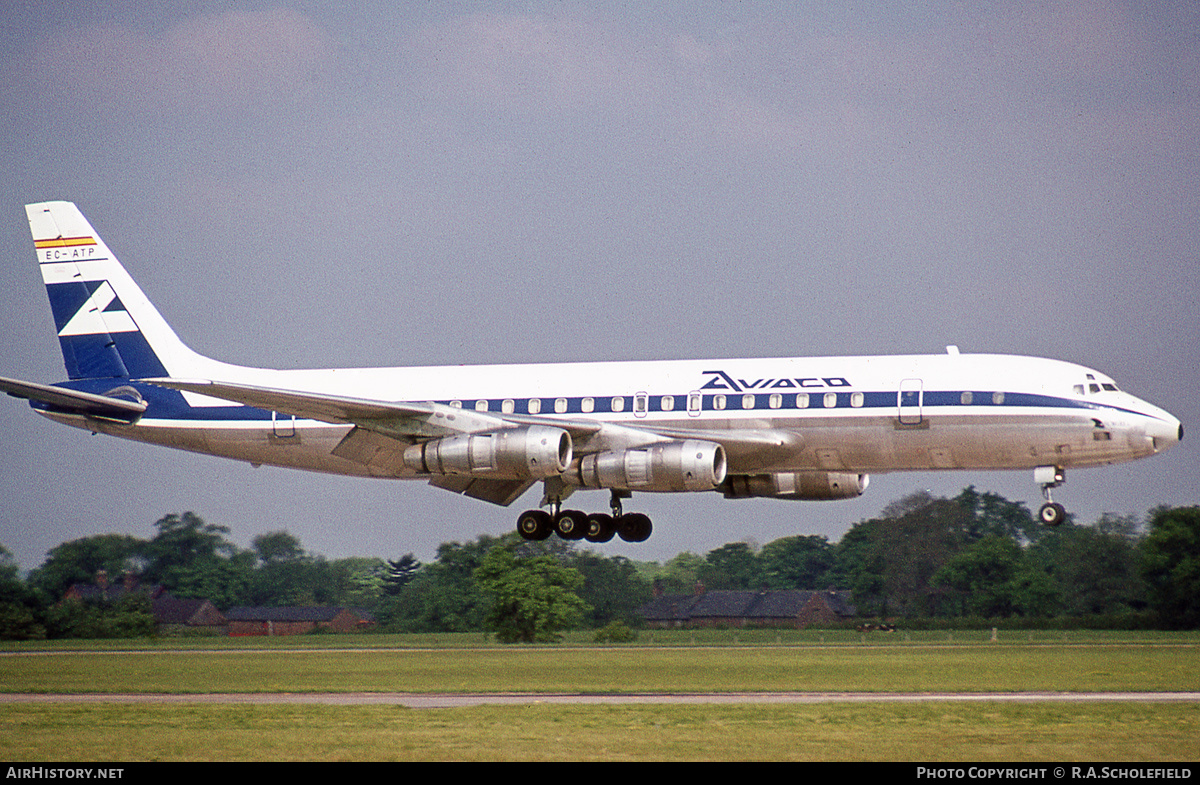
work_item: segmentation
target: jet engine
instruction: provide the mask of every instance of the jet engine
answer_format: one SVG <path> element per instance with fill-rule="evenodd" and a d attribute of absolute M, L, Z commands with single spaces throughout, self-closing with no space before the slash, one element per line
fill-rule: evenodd
<path fill-rule="evenodd" d="M 869 475 L 853 473 L 809 472 L 789 472 L 755 475 L 731 475 L 720 488 L 726 498 L 768 497 L 789 500 L 832 500 L 853 498 L 862 495 L 869 483 Z"/>
<path fill-rule="evenodd" d="M 502 479 L 541 479 L 561 474 L 572 463 L 573 445 L 569 432 L 561 429 L 545 426 L 530 426 L 484 433 L 464 434 L 432 440 L 405 448 L 404 465 L 421 473 L 463 475 Z"/>
<path fill-rule="evenodd" d="M 582 487 L 654 492 L 698 491 L 713 490 L 725 480 L 727 463 L 724 449 L 720 444 L 696 440 L 684 440 L 653 444 L 642 448 L 585 455 L 572 470 L 563 477 L 565 481 Z"/>

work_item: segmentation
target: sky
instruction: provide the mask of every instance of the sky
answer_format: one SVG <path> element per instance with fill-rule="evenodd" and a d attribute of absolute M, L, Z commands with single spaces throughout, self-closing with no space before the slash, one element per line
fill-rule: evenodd
<path fill-rule="evenodd" d="M 284 368 L 916 353 L 977 352 L 1035 355 L 1077 362 L 1113 375 L 1122 388 L 1181 417 L 1191 436 L 1165 454 L 1130 464 L 1071 472 L 1054 497 L 1086 524 L 1107 512 L 1141 515 L 1156 506 L 1200 504 L 1199 407 L 1200 266 L 1196 257 L 1200 195 L 1200 4 L 1171 2 L 799 3 L 661 2 L 105 2 L 9 0 L 0 14 L 0 375 L 48 383 L 65 376 L 22 205 L 52 199 L 74 200 L 182 338 L 195 350 L 229 363 Z M 149 538 L 161 516 L 193 510 L 246 548 L 257 534 L 286 528 L 313 554 L 433 558 L 439 543 L 507 533 L 536 492 L 505 509 L 414 483 L 334 477 L 224 461 L 61 428 L 8 397 L 0 399 L 0 541 L 28 571 L 60 542 L 113 531 Z M 1042 499 L 1029 471 L 876 475 L 862 498 L 843 502 L 725 501 L 717 494 L 638 494 L 625 508 L 649 513 L 657 526 L 648 543 L 589 545 L 600 553 L 656 562 L 742 540 L 760 544 L 795 534 L 840 535 L 914 490 L 950 497 L 969 485 L 1038 507 Z M 575 496 L 602 510 L 605 494 Z"/>

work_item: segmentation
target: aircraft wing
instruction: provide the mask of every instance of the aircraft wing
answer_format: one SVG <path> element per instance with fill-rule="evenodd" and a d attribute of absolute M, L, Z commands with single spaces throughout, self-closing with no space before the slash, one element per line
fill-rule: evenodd
<path fill-rule="evenodd" d="M 81 415 L 120 422 L 131 423 L 137 420 L 147 408 L 146 402 L 88 393 L 47 385 L 0 377 L 0 390 L 11 396 L 45 404 L 49 411 Z"/>
<path fill-rule="evenodd" d="M 142 381 L 171 389 L 197 393 L 246 405 L 324 422 L 352 424 L 356 426 L 333 451 L 335 455 L 382 471 L 402 461 L 403 447 L 421 440 L 462 433 L 476 433 L 528 424 L 545 425 L 547 420 L 517 415 L 498 415 L 429 402 L 393 402 L 293 391 L 214 381 L 155 378 Z M 430 485 L 502 506 L 508 505 L 534 485 L 534 480 L 501 480 L 448 475 L 431 478 Z M 573 438 L 588 438 L 601 430 L 601 425 L 591 422 L 555 420 L 551 423 L 570 432 Z"/>
<path fill-rule="evenodd" d="M 732 472 L 754 472 L 802 449 L 803 438 L 793 432 L 770 429 L 711 429 L 699 430 L 640 427 L 583 420 L 477 411 L 430 402 L 394 402 L 270 388 L 227 382 L 155 378 L 142 381 L 167 388 L 201 394 L 302 418 L 356 426 L 335 449 L 333 454 L 387 474 L 401 461 L 404 448 L 416 442 L 462 433 L 479 433 L 526 425 L 549 425 L 569 431 L 576 445 L 576 455 L 637 447 L 670 439 L 696 439 L 717 442 L 725 448 Z M 431 485 L 503 506 L 510 503 L 527 490 L 534 482 L 446 476 L 431 479 Z"/>
<path fill-rule="evenodd" d="M 431 402 L 392 402 L 270 388 L 225 382 L 155 378 L 140 381 L 176 390 L 192 392 L 303 418 L 333 423 L 346 423 L 393 438 L 399 438 L 407 442 L 462 433 L 475 433 L 528 424 L 548 424 L 547 419 L 474 411 Z M 549 423 L 568 431 L 577 438 L 596 433 L 602 426 L 592 422 L 555 419 Z"/>

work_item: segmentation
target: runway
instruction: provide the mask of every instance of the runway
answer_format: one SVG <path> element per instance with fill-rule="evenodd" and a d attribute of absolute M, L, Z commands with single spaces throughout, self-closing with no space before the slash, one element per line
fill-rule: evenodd
<path fill-rule="evenodd" d="M 148 694 L 144 693 L 48 694 L 20 693 L 0 694 L 0 703 L 40 704 L 44 703 L 196 704 L 313 705 L 395 705 L 422 709 L 451 708 L 490 705 L 578 705 L 789 704 L 856 703 L 956 702 L 1034 703 L 1043 702 L 1138 702 L 1161 703 L 1200 702 L 1200 692 L 1122 692 L 918 693 L 812 692 L 667 693 L 655 694 L 444 693 L 431 694 L 380 692 L 322 693 Z"/>

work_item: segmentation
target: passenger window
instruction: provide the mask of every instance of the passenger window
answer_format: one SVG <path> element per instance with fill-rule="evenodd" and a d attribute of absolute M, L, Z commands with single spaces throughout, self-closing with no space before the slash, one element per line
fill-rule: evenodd
<path fill-rule="evenodd" d="M 1001 391 L 997 391 L 992 394 L 992 400 L 993 404 L 998 405 L 1003 405 L 1005 398 L 1005 394 Z"/>
<path fill-rule="evenodd" d="M 960 397 L 961 405 L 971 405 L 973 402 L 973 393 L 970 391 L 963 391 Z"/>
<path fill-rule="evenodd" d="M 612 399 L 611 404 L 611 411 L 615 412 L 619 412 L 623 411 L 624 407 L 624 401 L 623 397 L 617 396 Z"/>
<path fill-rule="evenodd" d="M 585 413 L 591 413 L 594 409 L 594 399 L 590 397 L 585 397 L 582 401 L 581 406 L 581 410 Z"/>
<path fill-rule="evenodd" d="M 475 410 L 484 412 L 488 411 L 488 400 L 476 400 L 475 406 Z"/>
<path fill-rule="evenodd" d="M 661 401 L 661 411 L 672 411 L 674 407 L 674 400 L 673 396 L 666 395 L 668 396 L 662 396 Z"/>
<path fill-rule="evenodd" d="M 505 399 L 502 403 L 502 413 L 512 414 L 515 410 L 515 401 L 512 399 Z"/>
<path fill-rule="evenodd" d="M 796 397 L 796 408 L 801 409 L 805 409 L 809 407 L 810 403 L 808 393 L 799 393 Z"/>
<path fill-rule="evenodd" d="M 462 408 L 462 402 L 457 400 L 452 400 L 449 405 L 453 408 Z"/>
<path fill-rule="evenodd" d="M 541 405 L 540 399 L 536 398 L 531 398 L 528 403 L 528 414 L 536 414 L 540 413 Z"/>
<path fill-rule="evenodd" d="M 554 407 L 556 413 L 563 413 L 567 412 L 568 406 L 568 398 L 558 398 L 555 402 Z"/>
<path fill-rule="evenodd" d="M 726 399 L 725 395 L 721 394 L 714 395 L 713 404 L 714 409 L 719 410 L 724 410 L 726 407 Z"/>
<path fill-rule="evenodd" d="M 777 409 L 781 407 L 782 401 L 782 394 L 778 393 L 772 393 L 769 397 L 769 401 L 768 401 L 770 408 Z"/>
<path fill-rule="evenodd" d="M 744 394 L 742 400 L 742 409 L 753 409 L 755 406 L 755 396 L 752 394 Z"/>
<path fill-rule="evenodd" d="M 833 392 L 824 393 L 823 402 L 825 408 L 835 408 L 837 405 L 837 394 Z"/>
<path fill-rule="evenodd" d="M 864 393 L 860 392 L 853 392 L 850 401 L 853 408 L 861 408 L 864 404 L 865 398 Z"/>

